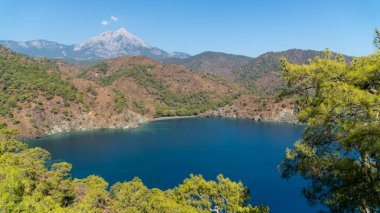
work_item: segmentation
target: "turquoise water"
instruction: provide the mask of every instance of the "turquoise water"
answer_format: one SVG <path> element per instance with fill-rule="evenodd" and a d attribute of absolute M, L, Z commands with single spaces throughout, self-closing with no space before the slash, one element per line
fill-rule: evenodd
<path fill-rule="evenodd" d="M 191 173 L 196 174 L 201 174 L 207 179 L 215 179 L 219 173 L 236 181 L 240 180 L 250 189 L 251 195 L 250 203 L 254 205 L 268 205 L 272 212 L 317 212 L 315 208 L 309 207 L 301 192 L 302 188 L 306 183 L 303 179 L 297 178 L 287 181 L 282 179 L 277 171 L 277 166 L 284 157 L 286 147 L 291 147 L 295 140 L 301 137 L 303 127 L 298 125 L 269 123 L 235 119 L 203 118 L 192 118 L 190 119 L 182 119 L 157 121 L 141 125 L 139 128 L 128 130 L 99 131 L 58 135 L 33 140 L 28 142 L 32 147 L 39 146 L 44 148 L 51 152 L 54 161 L 66 161 L 73 164 L 72 173 L 74 177 L 85 177 L 91 174 L 100 175 L 111 184 L 119 181 L 130 180 L 136 176 L 140 177 L 147 186 L 165 189 L 176 186 Z"/>

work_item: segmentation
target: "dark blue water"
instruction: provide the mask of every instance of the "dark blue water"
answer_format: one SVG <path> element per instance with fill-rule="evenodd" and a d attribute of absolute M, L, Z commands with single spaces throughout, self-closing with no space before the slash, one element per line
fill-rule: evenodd
<path fill-rule="evenodd" d="M 158 121 L 145 124 L 138 128 L 129 130 L 103 131 L 67 134 L 47 137 L 28 142 L 32 146 L 40 146 L 51 152 L 54 161 L 66 161 L 73 164 L 72 176 L 81 178 L 93 174 L 101 176 L 111 184 L 119 181 L 130 180 L 136 176 L 140 177 L 148 187 L 157 187 L 161 189 L 171 188 L 177 185 L 191 173 L 196 174 L 201 174 L 207 179 L 215 179 L 219 173 L 236 181 L 240 180 L 251 190 L 251 204 L 256 205 L 268 205 L 272 212 L 316 212 L 315 208 L 309 207 L 301 192 L 302 187 L 307 183 L 299 177 L 288 181 L 281 179 L 276 168 L 284 157 L 286 147 L 290 147 L 301 135 L 303 127 L 289 124 L 277 124 L 234 119 L 220 119 L 194 118 L 185 119 Z"/>

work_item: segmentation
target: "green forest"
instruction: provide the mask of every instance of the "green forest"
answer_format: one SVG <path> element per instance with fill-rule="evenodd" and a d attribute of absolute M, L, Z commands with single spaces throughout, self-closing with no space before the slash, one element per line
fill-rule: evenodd
<path fill-rule="evenodd" d="M 53 61 L 46 59 L 36 59 L 28 58 L 23 55 L 17 54 L 4 47 L 0 47 L 0 84 L 2 87 L 0 91 L 0 116 L 13 116 L 12 109 L 14 108 L 18 108 L 21 103 L 30 102 L 40 95 L 44 96 L 48 100 L 56 96 L 62 97 L 66 102 L 83 102 L 82 95 L 78 93 L 77 89 L 66 81 L 62 80 L 61 76 Z"/>

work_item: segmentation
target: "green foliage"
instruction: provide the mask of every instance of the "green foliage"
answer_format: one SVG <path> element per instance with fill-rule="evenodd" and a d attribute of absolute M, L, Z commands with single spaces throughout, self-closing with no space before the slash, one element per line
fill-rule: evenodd
<path fill-rule="evenodd" d="M 201 91 L 199 92 L 191 92 L 184 95 L 170 92 L 166 94 L 163 99 L 164 104 L 160 105 L 156 107 L 156 112 L 155 117 L 183 116 L 192 115 L 197 115 L 210 109 L 216 109 L 220 107 L 224 106 L 236 99 L 240 94 L 233 95 L 222 97 L 218 99 L 214 100 L 211 99 L 211 94 L 208 92 Z"/>
<path fill-rule="evenodd" d="M 21 123 L 20 120 L 19 120 L 15 118 L 13 118 L 12 121 L 12 123 L 16 125 Z"/>
<path fill-rule="evenodd" d="M 92 87 L 88 87 L 86 91 L 88 93 L 92 94 L 93 96 L 97 96 L 98 94 L 96 90 Z"/>
<path fill-rule="evenodd" d="M 31 101 L 40 95 L 44 95 L 47 99 L 51 99 L 55 96 L 59 96 L 68 101 L 73 101 L 82 102 L 82 98 L 81 95 L 77 94 L 77 90 L 69 83 L 61 79 L 60 73 L 56 71 L 53 63 L 46 60 L 41 60 L 37 61 L 18 54 L 12 53 L 8 54 L 2 53 L 0 56 L 0 116 L 6 115 L 11 116 L 13 115 L 12 110 L 22 103 Z"/>
<path fill-rule="evenodd" d="M 59 112 L 57 108 L 56 107 L 52 107 L 51 112 L 51 113 L 56 114 L 60 113 Z"/>
<path fill-rule="evenodd" d="M 248 190 L 241 182 L 237 183 L 223 177 L 223 175 L 218 175 L 217 181 L 206 181 L 202 176 L 198 175 L 199 176 L 190 175 L 190 177 L 184 180 L 184 182 L 173 190 L 172 191 L 173 195 L 184 204 L 189 205 L 201 211 L 208 212 L 212 209 L 215 210 L 217 209 L 222 212 L 268 212 L 269 208 L 261 207 L 244 206 L 244 204 L 249 198 Z"/>
<path fill-rule="evenodd" d="M 245 64 L 235 71 L 234 75 L 236 80 L 246 85 L 246 86 L 257 94 L 264 96 L 276 96 L 285 86 L 280 74 L 281 72 L 281 57 L 286 58 L 290 63 L 299 64 L 307 64 L 307 61 L 317 56 L 323 56 L 323 51 L 306 50 L 294 49 L 289 50 L 280 52 L 268 52 L 250 60 L 249 62 Z M 351 58 L 347 56 L 344 56 L 348 62 Z M 337 55 L 334 52 L 333 55 Z"/>
<path fill-rule="evenodd" d="M 133 111 L 137 112 L 143 115 L 144 115 L 149 112 L 149 109 L 147 108 L 146 107 L 142 101 L 139 102 L 135 101 L 134 100 L 132 107 L 133 107 Z"/>
<path fill-rule="evenodd" d="M 379 50 L 380 48 L 380 31 L 377 29 L 375 29 L 375 35 L 374 44 Z"/>
<path fill-rule="evenodd" d="M 98 71 L 105 74 L 109 69 L 109 65 L 105 62 L 100 62 L 98 63 L 92 67 L 96 69 L 98 70 Z"/>
<path fill-rule="evenodd" d="M 161 96 L 163 105 L 157 108 L 156 113 L 156 117 L 175 116 L 196 115 L 208 109 L 213 108 L 214 104 L 210 99 L 210 93 L 202 91 L 198 92 L 192 92 L 185 94 L 180 94 L 172 92 L 168 90 Z"/>
<path fill-rule="evenodd" d="M 380 208 L 380 111 L 380 52 L 366 57 L 355 59 L 348 65 L 343 57 L 339 55 L 332 57 L 332 53 L 326 50 L 324 58 L 317 57 L 306 65 L 295 65 L 283 60 L 284 78 L 288 83 L 287 93 L 296 95 L 300 108 L 298 115 L 300 121 L 309 123 L 303 134 L 303 140 L 298 141 L 292 149 L 288 149 L 286 156 L 280 167 L 283 177 L 288 178 L 297 174 L 311 180 L 311 185 L 303 190 L 310 203 L 320 202 L 330 207 L 332 211 L 341 212 L 345 210 L 349 211 L 374 212 Z"/>
<path fill-rule="evenodd" d="M 115 108 L 116 112 L 120 113 L 121 112 L 126 108 L 128 107 L 128 103 L 126 98 L 123 92 L 119 91 L 121 90 L 114 89 L 115 95 L 116 93 L 115 104 Z"/>
<path fill-rule="evenodd" d="M 61 112 L 65 115 L 64 116 L 68 117 L 70 112 L 69 111 L 67 108 L 64 108 L 64 110 L 63 108 Z"/>
<path fill-rule="evenodd" d="M 148 86 L 152 86 L 156 88 L 162 87 L 164 86 L 161 81 L 157 81 L 155 77 L 150 73 L 149 73 L 148 69 L 152 67 L 153 66 L 145 65 L 135 65 L 130 68 L 126 70 L 122 70 L 117 72 L 112 73 L 112 74 L 101 79 L 100 82 L 104 85 L 111 85 L 113 82 L 122 77 L 130 77 L 136 80 L 137 83 L 141 85 Z"/>
<path fill-rule="evenodd" d="M 26 145 L 14 139 L 14 137 L 18 132 L 15 130 L 6 128 L 6 126 L 5 122 L 0 121 L 0 155 L 1 155 L 8 152 L 15 152 L 15 153 L 19 152 L 23 150 L 28 147 Z"/>
<path fill-rule="evenodd" d="M 115 184 L 107 191 L 108 183 L 100 177 L 92 175 L 83 179 L 72 179 L 70 174 L 71 164 L 64 162 L 53 164 L 49 169 L 45 166 L 50 158 L 50 153 L 40 148 L 29 148 L 24 144 L 13 139 L 17 131 L 8 129 L 4 123 L 0 123 L 0 212 L 7 212 L 123 212 L 181 212 L 185 213 L 192 212 L 208 212 L 212 209 L 219 209 L 219 212 L 268 212 L 268 207 L 254 207 L 245 205 L 249 197 L 248 191 L 241 182 L 237 183 L 225 178 L 221 175 L 217 176 L 217 181 L 207 181 L 201 176 L 192 175 L 176 188 L 165 191 L 158 189 L 148 189 L 139 178 L 135 178 L 131 181 Z"/>
<path fill-rule="evenodd" d="M 205 91 L 197 91 L 185 93 L 170 90 L 168 86 L 161 80 L 148 71 L 154 65 L 136 65 L 126 70 L 121 70 L 101 79 L 101 83 L 105 85 L 111 85 L 113 82 L 122 77 L 128 77 L 133 78 L 136 83 L 142 86 L 150 93 L 158 97 L 160 101 L 156 108 L 155 117 L 178 116 L 197 115 L 209 109 L 215 109 L 231 102 L 238 95 L 233 95 L 224 97 L 212 98 L 215 96 L 211 92 Z M 134 109 L 143 114 L 147 110 L 136 105 Z"/>

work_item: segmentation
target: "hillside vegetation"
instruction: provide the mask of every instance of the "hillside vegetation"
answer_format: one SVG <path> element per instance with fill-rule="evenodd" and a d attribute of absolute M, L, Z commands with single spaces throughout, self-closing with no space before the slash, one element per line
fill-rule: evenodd
<path fill-rule="evenodd" d="M 155 117 L 197 115 L 209 110 L 214 110 L 229 104 L 246 91 L 239 85 L 212 75 L 196 73 L 182 66 L 163 64 L 145 57 L 121 57 L 116 59 L 100 62 L 88 68 L 82 68 L 62 62 L 39 58 L 37 59 L 15 53 L 4 47 L 0 48 L 0 118 L 6 121 L 11 127 L 19 129 L 22 137 L 29 136 L 36 136 L 61 132 L 103 128 L 127 128 Z"/>
<path fill-rule="evenodd" d="M 285 83 L 282 79 L 281 75 L 281 63 L 280 58 L 286 58 L 290 63 L 299 64 L 307 64 L 309 60 L 313 59 L 317 56 L 323 56 L 323 51 L 292 49 L 289 50 L 280 52 L 269 52 L 261 55 L 244 65 L 234 72 L 235 79 L 239 82 L 243 83 L 249 88 L 257 92 L 267 95 L 272 95 L 277 94 L 280 90 L 284 88 Z M 351 58 L 347 56 L 343 56 L 347 59 L 348 62 Z"/>
<path fill-rule="evenodd" d="M 102 62 L 91 67 L 80 74 L 81 78 L 92 80 L 106 87 L 117 88 L 128 96 L 130 101 L 135 106 L 139 105 L 147 110 L 154 117 L 197 115 L 209 109 L 216 109 L 229 103 L 240 95 L 243 90 L 239 86 L 228 82 L 220 78 L 209 75 L 198 74 L 180 66 L 161 64 L 148 58 L 138 57 L 130 58 L 122 57 L 118 59 Z M 147 98 L 142 99 L 133 93 L 127 93 L 132 90 L 132 85 L 134 90 Z"/>
<path fill-rule="evenodd" d="M 279 52 L 268 52 L 254 58 L 243 56 L 222 53 L 210 52 L 205 52 L 185 59 L 169 58 L 164 60 L 165 63 L 169 63 L 180 64 L 202 73 L 210 73 L 226 77 L 244 85 L 249 89 L 260 95 L 270 96 L 277 95 L 280 90 L 284 88 L 284 82 L 281 76 L 281 64 L 280 59 L 283 57 L 290 61 L 289 62 L 297 64 L 306 64 L 311 59 L 317 56 L 322 56 L 324 52 L 320 51 L 295 49 L 290 49 L 290 50 Z M 345 56 L 348 62 L 352 58 Z"/>
<path fill-rule="evenodd" d="M 227 76 L 230 76 L 233 72 L 249 62 L 252 58 L 245 56 L 229 54 L 224 53 L 220 52 L 215 52 L 207 51 L 209 52 L 204 52 L 197 55 L 186 58 L 169 58 L 163 59 L 164 63 L 172 64 L 176 64 L 183 65 L 191 69 L 196 70 L 203 73 L 209 73 Z"/>
<path fill-rule="evenodd" d="M 110 60 L 102 61 L 88 67 L 75 66 L 64 62 L 38 58 L 31 58 L 14 52 L 4 47 L 0 48 L 0 119 L 5 120 L 10 127 L 18 129 L 21 137 L 33 137 L 71 131 L 111 128 L 127 128 L 134 127 L 143 122 L 159 117 L 196 115 L 201 116 L 216 116 L 239 117 L 260 120 L 265 120 L 295 122 L 292 109 L 293 104 L 287 100 L 277 100 L 273 98 L 264 99 L 248 90 L 242 85 L 220 76 L 195 72 L 181 65 L 164 64 L 148 58 L 139 56 L 131 57 L 121 57 Z"/>
<path fill-rule="evenodd" d="M 53 62 L 48 60 L 27 58 L 21 55 L 15 54 L 8 49 L 0 46 L 0 83 L 1 87 L 0 94 L 0 116 L 6 116 L 13 117 L 13 113 L 12 109 L 21 107 L 21 104 L 30 102 L 34 100 L 40 95 L 45 97 L 49 100 L 56 96 L 61 97 L 64 101 L 71 102 L 83 102 L 82 96 L 73 85 L 69 84 L 68 82 L 61 79 L 61 75 Z"/>

